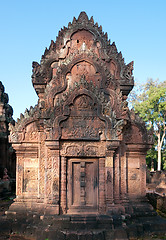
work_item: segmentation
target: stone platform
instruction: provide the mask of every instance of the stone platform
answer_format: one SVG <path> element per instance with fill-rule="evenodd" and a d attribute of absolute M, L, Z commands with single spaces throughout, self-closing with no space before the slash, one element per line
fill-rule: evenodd
<path fill-rule="evenodd" d="M 132 210 L 134 211 L 123 215 L 122 214 L 112 213 L 112 215 L 101 215 L 97 214 L 89 215 L 82 214 L 78 215 L 45 215 L 37 214 L 37 212 L 20 212 L 15 214 L 9 211 L 8 208 L 12 202 L 12 200 L 3 200 L 0 204 L 1 208 L 0 215 L 0 240 L 11 239 L 15 240 L 14 236 L 17 235 L 19 240 L 25 239 L 40 240 L 85 240 L 96 240 L 135 239 L 153 239 L 153 236 L 158 236 L 157 240 L 166 236 L 166 219 L 160 218 L 147 201 L 139 202 L 129 202 Z"/>
<path fill-rule="evenodd" d="M 1 234 L 5 234 L 16 233 L 20 235 L 28 238 L 32 238 L 36 240 L 47 240 L 45 239 L 54 240 L 100 240 L 131 239 L 136 239 L 143 238 L 150 236 L 166 236 L 166 220 L 158 216 L 157 216 L 156 212 L 152 211 L 143 212 L 138 208 L 133 215 L 114 215 L 110 216 L 100 215 L 93 215 L 85 216 L 81 215 L 47 216 L 40 216 L 34 213 L 20 214 L 13 215 L 13 214 L 4 215 L 0 217 L 0 224 Z"/>

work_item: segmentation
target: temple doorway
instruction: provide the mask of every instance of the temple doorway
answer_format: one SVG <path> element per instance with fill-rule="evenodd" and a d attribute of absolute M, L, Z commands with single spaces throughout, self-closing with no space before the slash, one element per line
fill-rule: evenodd
<path fill-rule="evenodd" d="M 91 213 L 96 213 L 98 210 L 98 187 L 99 189 L 98 159 L 96 158 L 69 158 L 67 162 L 67 213 L 82 213 L 86 212 Z"/>

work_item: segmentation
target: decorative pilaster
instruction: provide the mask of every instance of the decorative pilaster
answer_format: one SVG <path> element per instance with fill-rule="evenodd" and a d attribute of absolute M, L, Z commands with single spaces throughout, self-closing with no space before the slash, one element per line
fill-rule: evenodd
<path fill-rule="evenodd" d="M 144 153 L 142 153 L 140 157 L 140 177 L 141 187 L 142 185 L 141 190 L 141 195 L 144 196 L 146 195 L 146 154 Z"/>
<path fill-rule="evenodd" d="M 120 171 L 119 160 L 119 152 L 118 152 L 114 154 L 114 201 L 115 203 L 119 203 L 120 201 L 120 188 L 119 190 L 120 186 L 120 173 L 119 169 Z"/>
<path fill-rule="evenodd" d="M 46 171 L 47 180 L 45 184 L 46 184 L 46 201 L 48 205 L 47 208 L 47 212 L 54 214 L 59 214 L 59 198 L 60 200 L 59 191 L 59 180 L 60 166 L 59 147 L 59 142 L 55 141 L 45 141 L 47 148 L 48 146 L 47 152 L 47 156 L 46 167 L 45 171 Z"/>
<path fill-rule="evenodd" d="M 39 154 L 39 160 L 40 158 L 39 163 L 39 196 L 38 196 L 40 200 L 43 199 L 44 201 L 45 195 L 45 191 L 46 185 L 45 187 L 46 181 L 45 182 L 46 175 L 45 170 L 46 172 L 46 164 L 47 160 L 48 150 L 45 146 L 45 136 L 43 132 L 39 132 L 39 152 L 38 150 Z"/>
<path fill-rule="evenodd" d="M 103 213 L 104 215 L 105 211 L 105 158 L 99 158 L 99 213 Z"/>
<path fill-rule="evenodd" d="M 21 157 L 17 156 L 16 169 L 16 195 L 17 197 L 21 197 L 22 196 L 23 188 L 23 162 Z"/>
<path fill-rule="evenodd" d="M 126 160 L 127 162 L 126 156 L 126 152 L 122 150 L 121 153 L 120 159 L 120 163 L 121 167 L 120 166 L 121 177 L 120 188 L 121 200 L 125 202 L 127 199 L 127 165 Z"/>
<path fill-rule="evenodd" d="M 109 207 L 109 205 L 113 204 L 113 155 L 114 151 L 109 151 L 108 153 L 107 151 L 105 162 L 105 174 L 106 190 L 106 203 L 108 209 Z"/>
<path fill-rule="evenodd" d="M 66 167 L 67 161 L 66 157 L 61 157 L 61 205 L 62 213 L 65 214 L 67 209 L 67 203 L 66 199 L 67 201 L 66 197 L 67 199 L 66 190 L 67 192 L 66 186 L 67 182 L 66 184 L 66 170 L 67 172 Z"/>

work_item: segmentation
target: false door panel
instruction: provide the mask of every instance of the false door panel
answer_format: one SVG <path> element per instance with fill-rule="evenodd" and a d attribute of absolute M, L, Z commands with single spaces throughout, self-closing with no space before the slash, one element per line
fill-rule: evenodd
<path fill-rule="evenodd" d="M 83 212 L 87 210 L 90 211 L 97 211 L 98 203 L 98 160 L 96 159 L 69 159 L 68 163 L 67 180 L 67 201 L 68 211 L 71 212 Z"/>

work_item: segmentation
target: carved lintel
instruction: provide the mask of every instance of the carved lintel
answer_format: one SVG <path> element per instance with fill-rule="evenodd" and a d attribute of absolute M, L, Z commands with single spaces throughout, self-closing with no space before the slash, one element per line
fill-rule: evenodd
<path fill-rule="evenodd" d="M 80 142 L 76 143 L 66 143 L 62 144 L 61 155 L 62 156 L 73 156 L 86 157 L 84 156 L 91 157 L 100 157 L 105 155 L 105 143 L 103 143 L 102 147 L 100 144 L 90 143 L 83 143 Z"/>

